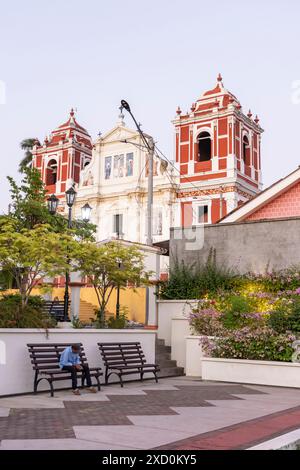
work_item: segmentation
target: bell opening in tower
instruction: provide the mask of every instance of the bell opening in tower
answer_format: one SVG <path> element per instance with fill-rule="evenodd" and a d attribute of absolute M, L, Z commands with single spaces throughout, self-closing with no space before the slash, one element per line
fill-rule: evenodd
<path fill-rule="evenodd" d="M 207 132 L 201 132 L 198 137 L 198 161 L 200 162 L 209 161 L 211 158 L 211 137 L 209 133 Z"/>

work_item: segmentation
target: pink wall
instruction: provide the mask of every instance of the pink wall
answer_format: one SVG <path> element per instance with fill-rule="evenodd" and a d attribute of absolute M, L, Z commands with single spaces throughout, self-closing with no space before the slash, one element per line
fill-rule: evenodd
<path fill-rule="evenodd" d="M 287 217 L 300 216 L 300 182 L 299 182 L 282 194 L 246 218 L 245 220 L 250 220 L 271 219 L 276 218 Z"/>

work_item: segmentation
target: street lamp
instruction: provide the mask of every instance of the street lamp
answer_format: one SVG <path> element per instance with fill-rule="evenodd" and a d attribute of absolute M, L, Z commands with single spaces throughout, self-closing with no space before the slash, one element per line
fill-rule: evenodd
<path fill-rule="evenodd" d="M 153 237 L 152 220 L 153 212 L 152 208 L 153 204 L 153 164 L 155 145 L 152 137 L 148 137 L 148 141 L 142 130 L 140 125 L 137 121 L 132 112 L 129 103 L 125 100 L 121 100 L 121 109 L 125 109 L 129 113 L 133 120 L 144 144 L 148 151 L 148 186 L 147 209 L 147 245 L 152 246 L 153 242 Z"/>
<path fill-rule="evenodd" d="M 66 196 L 66 201 L 68 208 L 69 206 L 68 217 L 68 228 L 72 228 L 72 207 L 75 201 L 76 196 L 76 192 L 73 187 L 72 187 L 68 189 L 65 194 Z"/>
<path fill-rule="evenodd" d="M 90 219 L 92 208 L 87 202 L 81 209 L 82 220 L 87 223 L 91 220 Z"/>
<path fill-rule="evenodd" d="M 72 187 L 67 190 L 65 194 L 66 196 L 66 202 L 69 209 L 68 212 L 68 228 L 71 229 L 72 227 L 72 207 L 75 201 L 76 196 L 76 192 L 73 187 Z M 69 290 L 70 278 L 69 269 L 67 269 L 65 276 L 65 282 L 64 303 L 64 321 L 68 321 L 69 320 L 68 316 L 69 304 Z M 67 262 L 69 265 L 70 261 L 69 258 L 68 256 Z"/>
<path fill-rule="evenodd" d="M 59 200 L 53 193 L 47 200 L 47 204 L 48 210 L 51 215 L 55 215 L 56 211 L 58 206 Z"/>
<path fill-rule="evenodd" d="M 117 287 L 117 292 L 116 309 L 116 318 L 119 318 L 120 310 L 120 285 L 118 282 Z M 119 270 L 121 270 L 122 266 L 122 260 L 119 258 L 116 260 L 118 265 Z"/>

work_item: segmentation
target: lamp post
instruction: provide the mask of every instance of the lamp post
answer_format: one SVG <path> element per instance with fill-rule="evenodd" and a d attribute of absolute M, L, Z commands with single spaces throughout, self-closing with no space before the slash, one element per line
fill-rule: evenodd
<path fill-rule="evenodd" d="M 120 285 L 118 282 L 117 287 L 117 291 L 116 308 L 116 318 L 119 318 L 120 310 Z M 122 260 L 118 258 L 117 261 L 118 266 L 119 270 L 121 270 L 122 264 Z"/>
<path fill-rule="evenodd" d="M 68 210 L 68 228 L 71 229 L 72 227 L 72 207 L 75 201 L 76 196 L 76 192 L 73 187 L 72 187 L 67 190 L 65 194 L 66 196 L 66 202 L 69 209 Z M 65 282 L 64 303 L 64 320 L 65 322 L 69 320 L 68 316 L 69 304 L 69 290 L 70 278 L 69 269 L 67 269 L 65 276 Z M 67 262 L 69 265 L 70 261 L 69 258 L 68 256 Z"/>
<path fill-rule="evenodd" d="M 140 124 L 136 120 L 131 110 L 129 103 L 124 100 L 121 100 L 121 109 L 125 109 L 129 113 L 133 120 L 144 144 L 148 151 L 148 187 L 147 210 L 147 245 L 152 246 L 153 242 L 152 216 L 153 208 L 153 162 L 155 146 L 153 139 L 150 136 L 147 141 L 146 137 L 141 129 Z"/>

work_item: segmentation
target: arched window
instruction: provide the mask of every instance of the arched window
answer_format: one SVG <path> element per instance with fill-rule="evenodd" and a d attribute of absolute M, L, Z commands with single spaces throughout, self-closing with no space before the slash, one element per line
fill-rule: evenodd
<path fill-rule="evenodd" d="M 250 164 L 250 151 L 249 140 L 247 136 L 245 135 L 243 138 L 242 146 L 243 145 L 242 151 L 242 155 L 244 163 L 249 166 Z"/>
<path fill-rule="evenodd" d="M 52 159 L 53 160 L 50 160 L 46 169 L 46 185 L 52 185 L 56 184 L 57 180 L 57 164 L 56 160 Z"/>
<path fill-rule="evenodd" d="M 198 161 L 200 162 L 209 161 L 211 158 L 211 137 L 209 133 L 205 131 L 204 131 L 199 134 L 198 139 Z"/>

